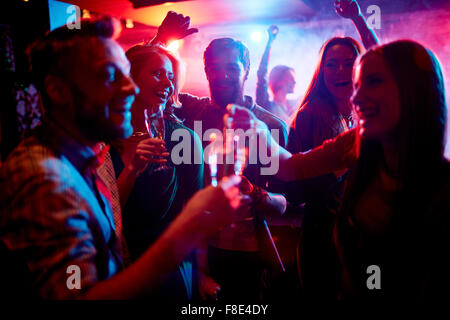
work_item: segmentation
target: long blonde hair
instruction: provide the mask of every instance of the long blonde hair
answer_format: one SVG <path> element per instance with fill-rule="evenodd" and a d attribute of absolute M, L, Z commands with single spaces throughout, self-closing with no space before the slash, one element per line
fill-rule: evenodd
<path fill-rule="evenodd" d="M 165 108 L 164 113 L 165 116 L 177 122 L 182 122 L 174 115 L 174 109 L 179 108 L 181 105 L 178 99 L 178 95 L 183 77 L 183 70 L 181 62 L 177 56 L 162 46 L 158 45 L 154 45 L 147 43 L 142 43 L 134 46 L 127 50 L 126 55 L 131 64 L 131 69 L 130 73 L 133 78 L 137 78 L 139 72 L 143 69 L 142 66 L 155 55 L 159 54 L 167 57 L 171 61 L 173 69 L 173 78 L 174 92 L 168 101 Z"/>

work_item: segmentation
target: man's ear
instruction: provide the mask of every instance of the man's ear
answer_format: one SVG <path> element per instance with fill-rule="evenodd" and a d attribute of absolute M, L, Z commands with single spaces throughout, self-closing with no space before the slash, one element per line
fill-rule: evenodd
<path fill-rule="evenodd" d="M 44 82 L 44 87 L 47 94 L 53 104 L 58 105 L 67 105 L 72 99 L 72 92 L 70 86 L 60 77 L 52 75 L 46 75 Z"/>

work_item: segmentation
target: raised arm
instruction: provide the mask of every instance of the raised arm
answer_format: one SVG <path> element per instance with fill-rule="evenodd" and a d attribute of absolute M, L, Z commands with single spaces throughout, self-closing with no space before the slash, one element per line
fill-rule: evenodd
<path fill-rule="evenodd" d="M 198 28 L 189 28 L 190 24 L 190 17 L 179 14 L 173 11 L 169 11 L 161 24 L 158 29 L 157 35 L 152 39 L 151 44 L 160 44 L 166 46 L 172 41 L 182 39 L 194 33 L 198 32 Z"/>
<path fill-rule="evenodd" d="M 265 108 L 269 108 L 269 102 L 268 83 L 267 79 L 268 67 L 269 60 L 272 43 L 275 39 L 277 35 L 279 30 L 277 26 L 273 25 L 267 30 L 268 34 L 268 40 L 258 68 L 257 75 L 256 102 L 259 105 Z"/>
<path fill-rule="evenodd" d="M 374 31 L 368 25 L 360 9 L 359 5 L 356 0 L 336 0 L 334 4 L 335 4 L 335 10 L 337 14 L 344 18 L 351 19 L 353 22 L 360 36 L 362 41 L 365 48 L 368 49 L 379 44 L 379 41 Z"/>

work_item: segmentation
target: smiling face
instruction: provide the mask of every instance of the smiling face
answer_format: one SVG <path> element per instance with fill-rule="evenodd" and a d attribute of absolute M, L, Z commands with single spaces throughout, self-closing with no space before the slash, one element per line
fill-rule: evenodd
<path fill-rule="evenodd" d="M 174 72 L 171 60 L 165 55 L 157 53 L 147 55 L 145 63 L 135 76 L 135 80 L 142 92 L 136 97 L 136 109 L 140 109 L 143 113 L 142 109 L 147 108 L 154 112 L 160 108 L 164 109 L 166 104 L 174 93 Z"/>
<path fill-rule="evenodd" d="M 397 84 L 391 72 L 388 68 L 381 54 L 377 53 L 372 53 L 363 59 L 361 63 L 356 66 L 354 78 L 354 93 L 351 100 L 354 105 L 360 119 L 360 132 L 363 137 L 383 141 L 388 141 L 393 139 L 396 135 L 396 130 L 398 127 L 401 115 L 401 109 L 400 98 Z"/>
<path fill-rule="evenodd" d="M 217 54 L 213 57 L 211 59 L 205 67 L 206 74 L 209 84 L 211 97 L 216 104 L 223 108 L 224 108 L 230 103 L 235 103 L 243 99 L 243 91 L 244 83 L 247 78 L 248 70 L 245 70 L 242 62 L 240 56 L 238 49 L 234 49 L 228 48 Z"/>
<path fill-rule="evenodd" d="M 83 134 L 89 139 L 95 141 L 108 141 L 115 139 L 128 137 L 132 133 L 131 118 L 130 110 L 135 97 L 139 90 L 129 75 L 130 65 L 121 47 L 114 40 L 93 38 L 87 39 L 80 45 L 71 68 L 71 77 L 67 80 L 71 83 L 72 97 L 71 109 L 74 115 L 77 126 L 83 130 Z"/>
<path fill-rule="evenodd" d="M 326 87 L 335 99 L 346 99 L 350 98 L 352 91 L 352 70 L 354 62 L 356 58 L 355 50 L 352 50 L 349 46 L 341 44 L 335 44 L 327 50 L 326 56 L 324 62 L 324 71 L 323 76 Z"/>

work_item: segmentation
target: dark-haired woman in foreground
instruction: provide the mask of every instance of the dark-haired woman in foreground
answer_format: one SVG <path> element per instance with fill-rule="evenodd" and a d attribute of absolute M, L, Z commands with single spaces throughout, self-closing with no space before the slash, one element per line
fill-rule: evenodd
<path fill-rule="evenodd" d="M 361 58 L 355 70 L 353 103 L 360 119 L 360 153 L 345 194 L 342 208 L 337 220 L 335 231 L 335 240 L 343 268 L 342 277 L 344 296 L 377 296 L 394 298 L 399 294 L 417 297 L 438 293 L 434 289 L 448 282 L 448 270 L 442 269 L 449 243 L 449 166 L 443 156 L 445 145 L 446 104 L 443 74 L 439 62 L 432 52 L 417 43 L 409 41 L 398 41 L 370 51 Z M 368 290 L 366 282 L 368 276 L 367 269 L 371 264 L 380 267 L 382 282 L 381 290 Z"/>
<path fill-rule="evenodd" d="M 352 101 L 359 118 L 359 127 L 339 135 L 336 139 L 326 141 L 323 145 L 308 152 L 293 155 L 272 143 L 278 149 L 280 158 L 280 169 L 277 175 L 284 180 L 302 179 L 350 167 L 351 174 L 346 188 L 342 207 L 337 216 L 334 232 L 334 239 L 341 266 L 341 297 L 414 298 L 448 296 L 449 267 L 447 255 L 450 248 L 450 173 L 449 163 L 444 157 L 446 105 L 443 74 L 439 62 L 431 51 L 412 41 L 397 41 L 370 50 L 360 58 L 356 65 L 354 76 L 354 92 Z M 369 266 L 378 266 L 381 277 L 381 289 L 368 289 L 367 283 L 376 285 L 374 278 L 368 278 L 375 273 Z M 239 110 L 244 117 L 245 111 Z"/>
<path fill-rule="evenodd" d="M 350 99 L 352 92 L 352 71 L 355 60 L 365 50 L 358 41 L 350 37 L 333 37 L 324 43 L 319 54 L 319 60 L 313 76 L 297 112 L 294 116 L 290 128 L 287 149 L 293 153 L 304 152 L 319 146 L 327 139 L 332 139 L 339 134 L 348 130 L 355 125 L 355 116 L 352 112 Z M 336 293 L 332 290 L 328 290 L 333 282 L 337 284 L 339 280 L 338 275 L 327 272 L 328 265 L 335 261 L 332 242 L 332 231 L 334 218 L 341 201 L 346 176 L 344 171 L 312 178 L 306 181 L 291 183 L 287 184 L 287 199 L 293 205 L 303 204 L 303 219 L 300 239 L 297 252 L 298 268 L 302 286 L 305 296 L 320 299 L 325 299 L 334 297 Z M 338 15 L 344 18 L 351 19 L 359 33 L 366 49 L 370 48 L 378 43 L 377 37 L 367 24 L 356 0 L 337 0 L 335 4 L 335 9 Z"/>

